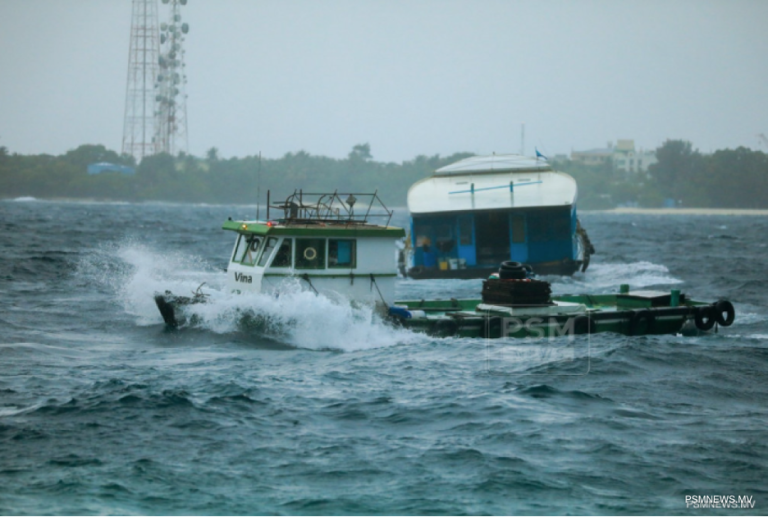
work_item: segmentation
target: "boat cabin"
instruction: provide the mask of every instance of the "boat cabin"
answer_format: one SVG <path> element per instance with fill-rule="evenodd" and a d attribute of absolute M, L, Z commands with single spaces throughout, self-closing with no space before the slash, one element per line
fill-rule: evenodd
<path fill-rule="evenodd" d="M 228 287 L 235 292 L 277 292 L 288 278 L 298 279 L 306 289 L 319 293 L 335 292 L 353 300 L 387 305 L 392 303 L 394 295 L 394 281 L 397 275 L 394 243 L 405 235 L 404 229 L 389 226 L 392 214 L 381 202 L 376 194 L 307 194 L 299 192 L 292 195 L 282 204 L 269 207 L 283 211 L 282 217 L 263 221 L 225 221 L 223 228 L 237 233 L 227 272 Z M 358 200 L 368 198 L 370 203 L 356 214 L 354 207 Z M 387 222 L 381 226 L 367 221 L 377 217 L 385 217 Z"/>
<path fill-rule="evenodd" d="M 571 274 L 585 263 L 584 253 L 588 246 L 583 237 L 576 213 L 577 186 L 575 180 L 565 173 L 554 171 L 545 160 L 513 155 L 492 155 L 471 157 L 435 171 L 434 175 L 414 184 L 408 191 L 408 206 L 411 216 L 411 237 L 407 273 L 414 278 L 483 278 L 497 269 L 500 262 L 510 260 L 530 264 L 538 274 Z"/>

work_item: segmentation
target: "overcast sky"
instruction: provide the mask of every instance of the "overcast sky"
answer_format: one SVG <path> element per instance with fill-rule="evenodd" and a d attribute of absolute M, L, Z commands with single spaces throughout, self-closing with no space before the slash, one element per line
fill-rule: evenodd
<path fill-rule="evenodd" d="M 400 162 L 422 154 L 520 152 L 521 124 L 525 124 L 525 153 L 554 154 L 599 147 L 620 138 L 634 139 L 637 147 L 654 149 L 667 138 L 686 139 L 703 152 L 742 146 L 768 151 L 756 136 L 768 132 L 768 1 L 679 1 L 345 0 L 190 0 L 182 14 L 190 26 L 186 49 L 190 153 L 201 156 L 214 145 L 225 158 L 258 154 L 273 158 L 297 150 L 343 158 L 356 143 L 369 142 L 375 160 Z M 121 151 L 131 14 L 131 0 L 0 0 L 0 144 L 11 152 L 60 154 L 83 143 L 98 143 Z"/>

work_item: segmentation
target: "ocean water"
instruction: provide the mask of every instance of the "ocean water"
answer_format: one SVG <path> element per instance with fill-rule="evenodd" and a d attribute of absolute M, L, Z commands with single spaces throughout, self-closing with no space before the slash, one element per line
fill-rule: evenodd
<path fill-rule="evenodd" d="M 221 286 L 233 236 L 219 229 L 225 218 L 253 217 L 254 207 L 42 202 L 27 198 L 0 202 L 0 514 L 765 514 L 768 510 L 768 362 L 768 216 L 665 216 L 585 213 L 580 217 L 598 251 L 588 272 L 567 278 L 550 277 L 555 293 L 612 292 L 623 282 L 637 288 L 679 289 L 698 300 L 731 299 L 737 309 L 734 325 L 699 337 L 594 335 L 586 341 L 560 342 L 435 338 L 389 327 L 368 310 L 294 289 L 276 300 L 263 296 L 230 297 Z M 203 283 L 213 302 L 200 309 L 197 322 L 175 331 L 166 330 L 151 298 L 155 291 L 191 292 Z M 398 297 L 477 297 L 481 281 L 399 281 Z M 753 510 L 685 508 L 687 495 L 753 496 Z"/>

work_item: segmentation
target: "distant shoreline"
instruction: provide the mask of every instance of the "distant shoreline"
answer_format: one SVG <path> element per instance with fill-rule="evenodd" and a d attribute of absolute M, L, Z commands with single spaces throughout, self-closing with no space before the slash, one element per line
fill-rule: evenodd
<path fill-rule="evenodd" d="M 705 208 L 655 208 L 622 207 L 618 208 L 598 210 L 580 209 L 579 213 L 612 214 L 655 215 L 703 215 L 726 216 L 768 216 L 768 209 Z M 94 198 L 39 198 L 31 196 L 21 196 L 17 197 L 0 197 L 0 201 L 23 202 L 52 202 L 122 204 L 162 204 L 208 206 L 256 206 L 256 203 L 228 203 L 152 200 L 125 200 Z M 399 206 L 394 206 L 398 210 L 407 208 Z"/>
<path fill-rule="evenodd" d="M 623 207 L 607 210 L 582 210 L 583 213 L 601 213 L 624 214 L 655 215 L 741 215 L 768 216 L 768 209 L 744 209 L 722 208 L 644 208 Z"/>

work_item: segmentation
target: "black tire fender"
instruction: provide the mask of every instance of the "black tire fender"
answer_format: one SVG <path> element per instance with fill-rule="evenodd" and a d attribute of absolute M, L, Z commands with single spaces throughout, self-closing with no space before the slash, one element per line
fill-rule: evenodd
<path fill-rule="evenodd" d="M 499 270 L 499 278 L 507 280 L 510 279 L 522 280 L 527 278 L 527 272 L 523 269 L 516 270 L 504 269 Z"/>
<path fill-rule="evenodd" d="M 731 302 L 724 300 L 720 300 L 714 306 L 714 317 L 717 323 L 722 326 L 727 327 L 731 325 L 735 318 L 735 310 Z"/>
<path fill-rule="evenodd" d="M 712 329 L 716 321 L 716 316 L 714 311 L 714 307 L 710 305 L 697 307 L 694 320 L 696 326 L 699 330 L 706 331 Z"/>

